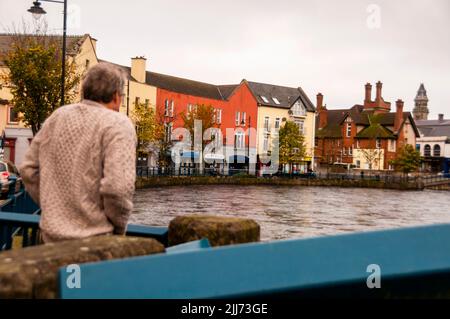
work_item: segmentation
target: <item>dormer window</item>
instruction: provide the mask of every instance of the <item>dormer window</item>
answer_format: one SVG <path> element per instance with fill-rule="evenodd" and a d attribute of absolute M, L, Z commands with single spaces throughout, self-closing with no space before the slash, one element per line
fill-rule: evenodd
<path fill-rule="evenodd" d="M 302 117 L 306 116 L 306 108 L 302 105 L 300 101 L 297 101 L 292 108 L 292 110 L 293 116 Z"/>
<path fill-rule="evenodd" d="M 260 96 L 261 98 L 265 103 L 269 103 L 269 100 L 264 96 Z"/>
<path fill-rule="evenodd" d="M 280 105 L 281 104 L 277 98 L 276 97 L 272 97 L 272 100 L 276 103 L 274 104 Z"/>

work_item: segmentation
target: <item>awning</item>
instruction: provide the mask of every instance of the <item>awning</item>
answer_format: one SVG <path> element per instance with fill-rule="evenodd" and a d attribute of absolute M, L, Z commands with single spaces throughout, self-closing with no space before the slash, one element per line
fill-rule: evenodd
<path fill-rule="evenodd" d="M 229 163 L 242 164 L 247 164 L 249 163 L 249 159 L 248 156 L 238 155 L 234 155 L 229 157 Z"/>
<path fill-rule="evenodd" d="M 180 156 L 182 160 L 183 159 L 198 159 L 199 157 L 199 152 L 195 152 L 189 151 L 187 152 L 182 152 Z"/>

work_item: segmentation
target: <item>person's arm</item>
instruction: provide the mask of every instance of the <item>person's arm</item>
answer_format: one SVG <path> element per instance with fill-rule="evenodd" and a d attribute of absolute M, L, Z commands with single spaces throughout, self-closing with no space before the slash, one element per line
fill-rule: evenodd
<path fill-rule="evenodd" d="M 113 225 L 115 234 L 124 234 L 126 231 L 126 226 L 133 207 L 133 196 L 135 188 L 136 170 L 136 135 L 134 128 L 129 119 L 125 120 L 108 129 L 104 137 L 105 144 L 103 163 L 103 177 L 100 182 L 100 193 L 103 199 L 105 214 Z"/>
<path fill-rule="evenodd" d="M 48 128 L 50 120 L 50 117 L 44 124 L 40 131 L 35 135 L 25 155 L 24 159 L 22 163 L 18 169 L 24 183 L 26 190 L 34 201 L 40 206 L 40 192 L 39 188 L 40 182 L 40 172 L 39 153 L 41 145 L 48 137 Z"/>

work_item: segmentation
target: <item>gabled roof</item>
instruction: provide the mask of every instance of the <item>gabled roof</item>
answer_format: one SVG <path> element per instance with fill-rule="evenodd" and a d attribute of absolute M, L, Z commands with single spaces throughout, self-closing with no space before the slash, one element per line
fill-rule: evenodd
<path fill-rule="evenodd" d="M 218 86 L 212 84 L 191 80 L 173 76 L 166 75 L 158 73 L 146 71 L 146 83 L 153 86 L 170 91 L 176 92 L 184 94 L 202 97 L 219 100 L 225 99 L 222 96 Z"/>
<path fill-rule="evenodd" d="M 364 129 L 356 135 L 356 138 L 369 139 L 379 138 L 390 139 L 395 139 L 395 137 L 393 133 L 388 129 L 379 123 L 374 123 Z"/>
<path fill-rule="evenodd" d="M 348 116 L 350 116 L 356 125 L 365 126 L 365 128 L 355 137 L 360 138 L 394 138 L 398 132 L 393 132 L 387 127 L 394 127 L 396 114 L 395 112 L 383 113 L 379 113 L 375 115 L 372 111 L 366 111 L 362 105 L 356 105 L 349 109 L 327 110 L 327 126 L 319 130 L 319 117 L 316 118 L 316 136 L 322 138 L 335 138 L 342 137 L 341 125 Z M 403 112 L 403 121 L 400 127 L 400 129 L 409 118 L 410 122 L 417 137 L 421 136 L 410 112 Z"/>
<path fill-rule="evenodd" d="M 4 34 L 0 34 L 0 54 L 6 54 L 11 48 L 14 42 L 17 41 L 17 38 L 29 37 L 37 39 L 55 40 L 59 45 L 62 45 L 62 36 L 58 35 L 32 35 L 28 34 L 22 35 L 8 34 L 2 33 Z M 66 43 L 67 49 L 66 50 L 67 55 L 76 55 L 79 51 L 81 46 L 84 42 L 89 36 L 89 34 L 85 34 L 83 35 L 71 35 L 67 36 Z M 0 65 L 4 66 L 4 62 L 0 58 Z"/>
<path fill-rule="evenodd" d="M 306 107 L 307 111 L 315 112 L 315 107 L 301 88 L 295 88 L 275 85 L 255 82 L 247 81 L 248 85 L 250 89 L 255 97 L 259 105 L 281 108 L 289 109 L 293 106 L 296 101 L 300 99 L 302 103 Z M 279 103 L 277 105 L 276 99 Z"/>

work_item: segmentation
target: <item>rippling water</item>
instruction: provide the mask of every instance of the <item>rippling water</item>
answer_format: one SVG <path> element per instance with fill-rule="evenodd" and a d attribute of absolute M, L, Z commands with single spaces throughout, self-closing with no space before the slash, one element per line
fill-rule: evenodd
<path fill-rule="evenodd" d="M 130 222 L 158 226 L 167 226 L 174 217 L 185 214 L 198 213 L 252 218 L 260 224 L 262 240 L 267 240 L 327 235 L 350 232 L 373 230 L 442 223 L 450 223 L 450 191 L 420 191 L 410 192 L 387 190 L 307 187 L 237 186 L 220 185 L 214 186 L 169 187 L 138 190 L 134 198 L 135 209 Z"/>

